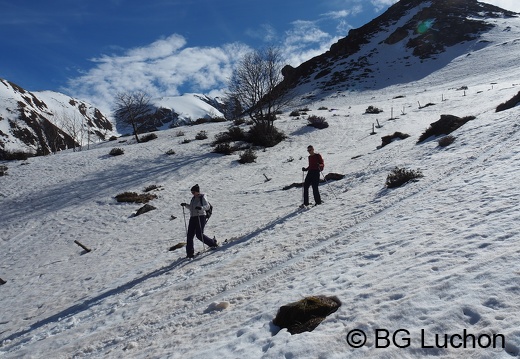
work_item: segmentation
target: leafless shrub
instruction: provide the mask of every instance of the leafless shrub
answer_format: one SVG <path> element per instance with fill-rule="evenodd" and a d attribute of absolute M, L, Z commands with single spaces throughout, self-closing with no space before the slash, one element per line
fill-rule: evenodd
<path fill-rule="evenodd" d="M 366 114 L 378 114 L 384 111 L 374 106 L 370 105 L 365 111 Z"/>
<path fill-rule="evenodd" d="M 144 136 L 140 137 L 139 142 L 147 142 L 158 138 L 158 136 L 154 133 L 150 133 Z"/>
<path fill-rule="evenodd" d="M 108 153 L 112 156 L 117 156 L 122 155 L 124 154 L 124 150 L 121 148 L 114 148 Z"/>
<path fill-rule="evenodd" d="M 307 120 L 308 122 L 308 126 L 315 127 L 313 128 L 323 129 L 328 127 L 329 125 L 325 118 L 320 116 L 312 115 L 310 116 L 309 116 Z"/>
<path fill-rule="evenodd" d="M 225 143 L 220 143 L 216 145 L 213 151 L 213 152 L 221 154 L 228 155 L 232 154 L 235 150 L 235 148 L 228 143 L 227 142 Z"/>
<path fill-rule="evenodd" d="M 420 170 L 410 170 L 403 168 L 396 167 L 391 173 L 387 176 L 386 183 L 387 188 L 394 188 L 399 187 L 407 182 L 416 180 L 416 179 L 424 177 Z"/>
<path fill-rule="evenodd" d="M 198 132 L 195 137 L 196 140 L 204 140 L 208 138 L 207 132 L 203 130 L 203 131 Z"/>
<path fill-rule="evenodd" d="M 242 164 L 251 163 L 255 162 L 257 157 L 255 152 L 253 149 L 249 148 L 250 149 L 247 149 L 241 154 L 239 159 L 238 162 Z"/>
<path fill-rule="evenodd" d="M 20 160 L 24 161 L 28 159 L 30 157 L 34 157 L 35 155 L 31 153 L 27 152 L 19 151 L 0 151 L 0 160 Z"/>

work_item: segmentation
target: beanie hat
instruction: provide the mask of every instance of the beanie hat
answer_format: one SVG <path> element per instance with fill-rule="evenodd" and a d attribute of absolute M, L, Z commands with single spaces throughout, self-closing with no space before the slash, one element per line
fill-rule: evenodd
<path fill-rule="evenodd" d="M 193 192 L 200 192 L 200 189 L 198 184 L 197 184 L 195 185 L 191 188 L 192 193 Z"/>

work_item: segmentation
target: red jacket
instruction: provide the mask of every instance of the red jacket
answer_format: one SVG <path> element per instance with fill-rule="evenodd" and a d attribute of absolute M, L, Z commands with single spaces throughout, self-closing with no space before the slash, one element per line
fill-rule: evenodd
<path fill-rule="evenodd" d="M 311 155 L 308 157 L 309 163 L 309 167 L 308 165 L 307 170 L 317 170 L 322 171 L 324 167 L 324 163 L 323 159 L 321 155 L 317 153 L 313 154 L 315 155 Z"/>

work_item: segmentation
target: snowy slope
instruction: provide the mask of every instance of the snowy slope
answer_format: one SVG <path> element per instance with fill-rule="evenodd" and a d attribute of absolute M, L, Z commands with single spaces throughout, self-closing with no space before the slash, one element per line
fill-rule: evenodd
<path fill-rule="evenodd" d="M 178 123 L 190 123 L 202 118 L 210 118 L 224 117 L 224 115 L 214 107 L 203 100 L 199 94 L 184 94 L 181 96 L 172 96 L 159 98 L 153 100 L 154 106 L 171 109 L 179 115 Z"/>
<path fill-rule="evenodd" d="M 298 119 L 285 114 L 275 123 L 289 138 L 277 147 L 257 152 L 257 163 L 240 166 L 237 155 L 223 156 L 211 153 L 212 136 L 226 129 L 227 124 L 217 123 L 182 128 L 185 137 L 179 137 L 179 129 L 161 131 L 158 139 L 145 143 L 121 142 L 98 145 L 94 149 L 7 163 L 8 175 L 0 178 L 0 277 L 7 282 L 0 287 L 0 358 L 414 358 L 432 356 L 446 358 L 507 358 L 520 356 L 519 280 L 520 178 L 520 106 L 497 114 L 494 108 L 520 92 L 519 41 L 503 30 L 490 39 L 491 44 L 416 82 L 387 87 L 377 91 L 343 92 L 312 102 L 301 102 L 313 114 L 326 117 L 330 127 L 319 131 L 306 126 L 305 116 Z M 197 182 L 215 207 L 206 233 L 235 241 L 191 262 L 183 261 L 184 250 L 168 252 L 171 245 L 185 240 L 185 227 L 181 203 L 190 199 L 189 188 Z M 293 336 L 271 324 L 279 307 L 310 295 L 336 295 L 344 304 L 312 332 Z M 325 204 L 307 211 L 296 210 L 301 200 L 301 189 L 281 190 L 284 186 L 301 181 L 308 143 L 325 157 L 326 171 L 345 174 L 345 179 L 320 186 Z M 417 138 L 442 114 L 477 117 L 453 133 L 456 142 L 444 149 L 433 139 L 416 145 Z M 153 184 L 162 186 L 152 203 L 158 210 L 133 217 L 140 205 L 116 203 L 114 196 L 125 191 L 140 191 Z M 419 181 L 391 190 L 384 187 L 386 176 L 395 166 L 421 170 L 424 175 Z M 346 341 L 353 330 L 363 331 L 368 338 L 363 348 L 355 349 Z M 399 131 L 411 136 L 379 149 L 381 137 Z M 375 337 L 383 330 L 398 334 L 394 344 Z M 181 144 L 203 130 L 208 132 L 210 139 Z M 458 336 L 466 332 L 482 341 L 462 343 Z M 379 115 L 363 114 L 369 105 L 385 110 Z M 111 147 L 124 148 L 123 156 L 109 157 Z M 86 254 L 73 240 L 86 244 L 92 251 Z M 377 119 L 382 126 L 370 134 Z M 498 338 L 494 349 L 487 338 Z M 445 334 L 454 340 L 445 345 Z M 175 155 L 164 154 L 173 148 Z"/>

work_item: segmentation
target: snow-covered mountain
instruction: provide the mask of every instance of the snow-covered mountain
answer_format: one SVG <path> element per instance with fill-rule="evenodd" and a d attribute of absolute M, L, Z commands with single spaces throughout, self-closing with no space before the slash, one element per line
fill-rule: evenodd
<path fill-rule="evenodd" d="M 520 354 L 519 310 L 520 240 L 520 149 L 520 105 L 496 113 L 497 106 L 517 97 L 520 90 L 520 18 L 500 17 L 487 20 L 496 25 L 481 35 L 486 46 L 461 54 L 457 45 L 445 49 L 446 64 L 424 59 L 423 76 L 373 89 L 339 90 L 326 94 L 319 79 L 310 78 L 297 89 L 304 94 L 274 124 L 289 137 L 275 147 L 257 151 L 256 163 L 238 164 L 238 155 L 223 156 L 212 153 L 211 140 L 229 127 L 227 123 L 211 123 L 161 131 L 156 139 L 142 144 L 127 140 L 98 144 L 87 150 L 1 163 L 6 174 L 0 178 L 0 303 L 4 309 L 0 317 L 0 357 L 11 358 L 404 358 L 518 358 Z M 190 187 L 198 183 L 215 208 L 205 231 L 223 243 L 220 249 L 186 262 L 184 249 L 167 250 L 185 239 L 187 219 L 179 203 L 190 200 Z M 285 304 L 316 295 L 336 296 L 343 305 L 311 332 L 294 335 L 272 324 L 279 308 Z M 325 173 L 339 173 L 346 177 L 319 186 L 325 204 L 301 211 L 302 189 L 285 187 L 302 181 L 302 167 L 307 165 L 306 147 L 310 144 L 325 158 Z M 434 136 L 418 143 L 424 132 L 444 115 L 473 118 L 451 134 L 453 143 L 443 146 L 438 141 L 448 136 Z M 152 187 L 154 210 L 135 217 L 142 204 L 118 203 L 114 197 L 123 192 L 143 193 Z M 392 190 L 384 184 L 395 167 L 422 172 L 423 177 Z M 306 126 L 309 115 L 324 117 L 330 127 L 320 130 Z M 382 138 L 399 132 L 405 135 L 382 147 Z M 209 135 L 207 140 L 193 140 L 202 129 Z M 117 146 L 125 154 L 113 157 L 108 154 Z M 367 114 L 369 106 L 384 111 Z M 74 241 L 84 244 L 90 251 L 83 250 Z"/>
<path fill-rule="evenodd" d="M 98 109 L 87 103 L 54 91 L 30 92 L 6 80 L 0 79 L 0 158 L 9 158 L 11 153 L 45 154 L 107 140 L 111 137 L 132 132 L 129 128 L 118 126 L 109 114 L 104 114 Z M 158 98 L 151 101 L 157 108 L 154 115 L 154 120 L 146 131 L 154 131 L 190 123 L 202 119 L 216 118 L 224 116 L 220 110 L 221 106 L 217 99 L 213 99 L 203 95 L 193 94 Z"/>
<path fill-rule="evenodd" d="M 0 158 L 7 157 L 7 153 L 19 152 L 43 155 L 78 146 L 105 140 L 115 133 L 112 123 L 96 108 L 85 102 L 53 91 L 33 92 L 27 91 L 19 86 L 4 79 L 0 79 Z"/>
<path fill-rule="evenodd" d="M 389 8 L 386 12 L 360 28 L 351 30 L 347 36 L 331 46 L 329 51 L 305 62 L 296 68 L 287 65 L 283 71 L 285 79 L 282 86 L 286 88 L 297 88 L 300 93 L 310 92 L 312 94 L 349 90 L 378 89 L 394 84 L 407 83 L 424 78 L 433 72 L 442 68 L 457 58 L 474 55 L 481 49 L 493 44 L 492 38 L 499 32 L 515 32 L 519 30 L 509 26 L 509 20 L 514 19 L 517 14 L 476 0 L 401 0 Z M 495 48 L 498 57 L 503 49 Z"/>
<path fill-rule="evenodd" d="M 165 111 L 170 111 L 172 117 L 168 116 L 166 117 L 171 120 L 165 123 L 170 127 L 193 123 L 201 119 L 208 119 L 223 118 L 224 114 L 219 109 L 223 105 L 216 100 L 204 95 L 190 93 L 180 96 L 171 96 L 158 98 L 152 100 L 153 104 L 160 110 Z"/>

